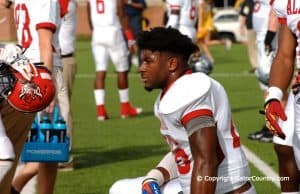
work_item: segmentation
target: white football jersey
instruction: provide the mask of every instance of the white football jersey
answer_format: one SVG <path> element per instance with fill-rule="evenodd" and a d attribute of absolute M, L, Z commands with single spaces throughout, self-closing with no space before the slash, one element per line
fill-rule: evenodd
<path fill-rule="evenodd" d="M 253 21 L 253 28 L 256 32 L 260 32 L 262 31 L 266 32 L 268 28 L 268 24 L 269 16 L 271 8 L 270 3 L 269 5 L 270 0 L 255 0 L 254 3 L 253 13 L 252 17 Z"/>
<path fill-rule="evenodd" d="M 223 87 L 216 81 L 202 73 L 185 74 L 173 83 L 163 96 L 160 94 L 157 99 L 154 106 L 155 115 L 158 117 L 161 123 L 161 132 L 168 143 L 178 166 L 179 181 L 183 190 L 184 194 L 190 194 L 190 184 L 193 166 L 193 159 L 189 144 L 189 134 L 184 125 L 195 118 L 208 115 L 213 117 L 217 127 L 218 141 L 218 149 L 216 150 L 219 161 L 221 162 L 218 169 L 218 177 L 224 178 L 217 183 L 216 193 L 225 193 L 234 190 L 246 182 L 240 178 L 249 176 L 249 169 L 247 160 L 240 146 L 240 140 L 239 135 L 231 117 L 231 110 L 226 93 Z"/>
<path fill-rule="evenodd" d="M 89 0 L 90 4 L 90 11 L 92 23 L 94 28 L 98 26 L 98 27 L 102 27 L 115 26 L 121 27 L 117 13 L 117 0 Z"/>
<path fill-rule="evenodd" d="M 180 9 L 179 21 L 179 25 L 193 26 L 194 28 L 197 19 L 198 7 L 198 1 L 196 0 L 167 0 L 167 4 L 168 12 L 169 16 L 171 13 L 171 9 Z"/>
<path fill-rule="evenodd" d="M 37 29 L 41 28 L 45 28 L 50 29 L 53 31 L 52 45 L 53 49 L 53 62 L 55 66 L 61 66 L 60 53 L 60 48 L 58 40 L 58 34 L 61 21 L 61 15 L 65 14 L 62 9 L 60 3 L 63 1 L 53 0 L 15 0 L 14 11 L 14 15 L 17 31 L 18 43 L 28 50 L 26 50 L 25 54 L 32 62 L 36 63 L 41 62 L 40 55 L 39 45 L 39 41 Z"/>
<path fill-rule="evenodd" d="M 279 19 L 279 22 L 288 26 L 291 31 L 296 35 L 298 44 L 296 50 L 297 67 L 299 68 L 300 66 L 300 36 L 299 27 L 300 11 L 299 13 L 300 7 L 300 1 L 294 0 L 274 0 L 273 3 L 273 8 L 276 15 Z"/>
<path fill-rule="evenodd" d="M 68 10 L 67 14 L 63 17 L 59 34 L 59 41 L 61 48 L 61 54 L 64 55 L 72 53 L 75 51 L 76 32 L 77 22 L 77 16 L 76 12 L 77 4 L 75 0 L 70 0 L 70 1 L 68 5 Z"/>

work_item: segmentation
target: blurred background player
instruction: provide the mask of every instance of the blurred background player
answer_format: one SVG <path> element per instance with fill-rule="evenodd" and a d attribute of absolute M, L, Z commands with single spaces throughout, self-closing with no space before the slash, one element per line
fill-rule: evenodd
<path fill-rule="evenodd" d="M 265 100 L 265 115 L 266 123 L 271 132 L 275 134 L 274 139 L 274 147 L 277 154 L 279 165 L 279 175 L 282 176 L 289 177 L 289 181 L 281 181 L 281 191 L 285 194 L 294 194 L 299 193 L 300 176 L 299 143 L 299 126 L 297 117 L 299 113 L 297 100 L 299 97 L 299 61 L 299 43 L 298 22 L 300 18 L 300 14 L 289 14 L 289 8 L 292 6 L 290 1 L 284 0 L 283 1 L 275 0 L 273 3 L 273 8 L 275 13 L 278 18 L 280 24 L 279 33 L 278 51 L 271 67 L 270 78 L 270 85 L 268 89 L 268 94 Z M 292 88 L 284 110 L 283 109 L 285 104 L 283 98 L 289 87 L 292 78 L 294 74 L 295 59 L 296 57 L 297 70 L 295 78 L 293 82 Z M 296 7 L 300 6 L 300 2 L 293 2 Z"/>
<path fill-rule="evenodd" d="M 72 91 L 77 70 L 77 65 L 75 57 L 76 36 L 77 20 L 77 12 L 76 14 L 77 6 L 77 2 L 74 0 L 70 0 L 68 4 L 68 10 L 67 14 L 63 17 L 59 34 L 59 41 L 61 48 L 61 56 L 63 68 L 63 77 L 67 88 L 70 105 L 70 111 L 68 117 L 68 121 L 67 134 L 70 138 L 70 152 L 72 152 L 73 138 L 73 120 L 71 108 L 71 101 Z M 71 153 L 70 158 L 68 162 L 59 164 L 59 168 L 62 170 L 73 170 L 73 158 Z"/>
<path fill-rule="evenodd" d="M 276 18 L 271 10 L 271 5 L 269 4 L 269 0 L 259 0 L 255 2 L 253 10 L 253 28 L 256 34 L 257 58 L 258 69 L 257 69 L 256 73 L 258 76 L 260 88 L 263 92 L 265 96 L 268 85 L 268 80 L 264 81 L 261 78 L 259 73 L 262 68 L 266 66 L 269 68 L 265 68 L 265 74 L 268 79 L 270 67 L 272 62 L 274 54 L 277 48 L 277 38 L 275 39 L 276 32 L 278 28 L 278 23 Z M 260 130 L 253 132 L 248 135 L 248 138 L 252 140 L 258 140 L 264 142 L 273 142 L 273 134 L 269 132 L 268 128 L 264 125 Z M 269 22 L 274 23 L 269 30 Z"/>
<path fill-rule="evenodd" d="M 207 194 L 222 193 L 239 193 L 256 194 L 255 189 L 249 181 L 237 177 L 248 177 L 250 174 L 247 160 L 240 146 L 240 139 L 231 117 L 230 107 L 224 88 L 216 81 L 202 73 L 192 73 L 189 69 L 188 60 L 191 54 L 195 52 L 199 48 L 186 36 L 181 34 L 177 29 L 159 27 L 142 33 L 138 40 L 138 44 L 142 50 L 142 56 L 143 62 L 140 68 L 141 78 L 147 91 L 151 91 L 154 89 L 161 89 L 154 105 L 154 111 L 161 124 L 160 131 L 169 145 L 170 150 L 155 169 L 153 169 L 142 179 L 136 179 L 135 184 L 130 180 L 132 190 L 126 192 L 128 183 L 120 181 L 113 185 L 110 194 L 120 193 L 124 194 L 141 189 L 143 194 L 148 194 L 161 193 L 160 187 L 171 179 L 178 177 L 178 181 L 184 194 L 195 193 L 203 193 Z M 236 177 L 236 179 L 230 179 L 226 181 L 206 181 L 203 177 Z M 195 86 L 197 89 L 190 88 Z M 217 127 L 215 123 L 219 123 Z"/>
<path fill-rule="evenodd" d="M 170 27 L 178 29 L 182 34 L 186 35 L 194 41 L 196 41 L 196 30 L 195 26 L 198 15 L 198 1 L 196 0 L 166 0 L 166 2 L 168 18 L 167 22 L 166 27 Z"/>
<path fill-rule="evenodd" d="M 105 120 L 109 118 L 104 105 L 105 103 L 105 80 L 107 68 L 109 61 L 109 56 L 114 64 L 117 72 L 118 87 L 121 106 L 120 116 L 123 118 L 136 116 L 142 112 L 142 108 L 136 108 L 131 105 L 129 101 L 128 74 L 128 50 L 122 33 L 124 33 L 127 39 L 130 51 L 132 52 L 134 48 L 135 42 L 133 33 L 129 25 L 128 18 L 125 13 L 124 7 L 125 3 L 124 0 L 96 1 L 91 0 L 88 3 L 88 12 L 90 24 L 92 31 L 92 49 L 95 61 L 96 71 L 96 76 L 94 84 L 94 93 L 97 109 L 97 116 L 98 120 Z"/>
<path fill-rule="evenodd" d="M 49 69 L 52 73 L 52 77 L 54 78 L 56 87 L 56 97 L 63 119 L 68 122 L 69 108 L 69 102 L 66 85 L 63 79 L 61 57 L 58 35 L 62 17 L 66 14 L 68 5 L 67 1 L 41 0 L 37 2 L 33 0 L 16 0 L 14 5 L 15 21 L 17 28 L 17 32 L 18 42 L 26 49 L 25 56 L 29 58 L 34 63 L 41 63 Z M 30 180 L 33 175 L 38 174 L 38 194 L 53 194 L 57 172 L 57 163 L 32 163 L 26 163 L 20 174 L 16 178 L 13 183 L 14 191 L 20 192 L 29 179 Z M 55 100 L 40 114 L 45 114 L 52 113 L 55 104 Z"/>
<path fill-rule="evenodd" d="M 128 15 L 129 24 L 132 30 L 135 37 L 141 32 L 142 32 L 142 26 L 143 14 L 142 16 L 143 11 L 147 6 L 146 1 L 144 0 L 128 0 L 126 4 L 125 5 L 125 10 L 127 17 Z M 137 47 L 136 55 L 138 63 L 136 65 L 140 66 L 141 64 L 141 56 L 140 49 Z M 133 63 L 133 53 L 129 53 L 128 57 L 129 69 L 131 68 L 131 64 Z"/>
<path fill-rule="evenodd" d="M 245 0 L 241 5 L 240 11 L 239 16 L 240 14 L 239 22 L 240 20 L 240 32 L 242 36 L 247 36 L 247 40 L 246 45 L 247 43 L 248 58 L 251 66 L 251 68 L 248 73 L 254 73 L 258 65 L 257 64 L 257 53 L 256 38 L 256 34 L 254 30 L 253 31 L 253 26 L 252 17 L 253 13 L 254 1 L 252 0 Z"/>

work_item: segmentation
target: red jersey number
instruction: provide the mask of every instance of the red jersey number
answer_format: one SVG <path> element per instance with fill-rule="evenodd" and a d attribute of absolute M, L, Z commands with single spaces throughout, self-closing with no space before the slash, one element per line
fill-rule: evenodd
<path fill-rule="evenodd" d="M 21 30 L 21 40 L 19 40 L 24 48 L 28 48 L 31 44 L 32 42 L 32 38 L 29 26 L 30 24 L 30 19 L 28 10 L 25 4 L 17 4 L 15 8 L 15 17 L 16 27 L 18 31 Z"/>
<path fill-rule="evenodd" d="M 190 171 L 191 167 L 191 163 L 188 156 L 184 150 L 185 149 L 177 148 L 174 152 L 175 158 L 175 162 L 176 160 L 178 170 L 180 174 L 186 174 Z"/>
<path fill-rule="evenodd" d="M 104 4 L 104 0 L 96 0 L 96 3 L 97 13 L 100 14 L 104 13 L 105 9 Z"/>

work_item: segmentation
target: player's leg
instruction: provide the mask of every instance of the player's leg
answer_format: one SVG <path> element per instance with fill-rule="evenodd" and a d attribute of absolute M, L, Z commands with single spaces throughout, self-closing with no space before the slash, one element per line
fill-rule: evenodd
<path fill-rule="evenodd" d="M 279 120 L 279 124 L 286 136 L 285 140 L 282 139 L 276 136 L 274 136 L 273 140 L 274 144 L 274 148 L 276 152 L 279 164 L 279 177 L 289 177 L 289 180 L 284 180 L 280 182 L 281 186 L 281 192 L 297 192 L 298 190 L 300 178 L 294 154 L 293 147 L 294 127 L 294 95 L 290 92 L 285 108 L 285 112 L 288 117 L 286 121 Z"/>
<path fill-rule="evenodd" d="M 118 84 L 119 94 L 121 105 L 121 109 L 120 113 L 122 118 L 136 116 L 142 112 L 142 109 L 133 107 L 130 103 L 129 96 L 128 72 L 128 68 L 129 68 L 127 59 L 128 55 L 127 56 L 128 51 L 124 38 L 120 30 L 114 31 L 115 39 L 111 44 L 109 49 L 109 53 L 114 64 L 118 75 Z"/>
<path fill-rule="evenodd" d="M 53 194 L 54 192 L 55 183 L 57 172 L 58 163 L 41 163 L 39 164 L 38 177 L 38 194 Z"/>
<path fill-rule="evenodd" d="M 29 162 L 28 164 L 27 162 L 15 178 L 12 184 L 13 189 L 18 192 L 21 192 L 23 188 L 34 176 L 38 174 L 39 167 L 39 163 L 37 162 Z"/>
<path fill-rule="evenodd" d="M 12 167 L 15 156 L 13 148 L 13 146 L 10 140 L 7 136 L 2 120 L 1 115 L 0 113 L 0 181 L 1 183 L 5 176 Z"/>
<path fill-rule="evenodd" d="M 15 156 L 15 158 L 13 166 L 7 174 L 0 184 L 0 188 L 1 194 L 10 194 L 11 188 L 12 180 L 14 176 L 15 172 L 19 159 L 21 153 L 23 148 L 24 143 L 27 137 L 28 131 L 29 131 L 34 118 L 35 114 L 25 114 L 15 110 L 8 103 L 4 103 L 1 109 L 1 113 L 7 136 L 8 136 L 11 141 L 14 148 Z"/>
<path fill-rule="evenodd" d="M 109 56 L 106 48 L 101 44 L 100 44 L 95 40 L 93 40 L 92 45 L 92 49 L 94 57 L 95 65 L 96 75 L 94 83 L 94 95 L 97 108 L 97 116 L 98 120 L 104 120 L 108 119 L 108 116 L 104 104 L 105 106 L 105 84 L 106 72 L 108 64 Z"/>

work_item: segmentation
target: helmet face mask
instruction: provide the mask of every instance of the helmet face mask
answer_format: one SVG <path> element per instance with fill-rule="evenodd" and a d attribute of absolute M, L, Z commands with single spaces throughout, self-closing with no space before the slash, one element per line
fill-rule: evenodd
<path fill-rule="evenodd" d="M 4 64 L 0 64 L 0 103 L 7 98 L 7 96 L 11 91 L 13 88 L 17 80 L 10 68 L 10 67 Z"/>
<path fill-rule="evenodd" d="M 14 75 L 16 80 L 12 90 L 8 93 L 7 98 L 8 103 L 14 108 L 19 111 L 28 113 L 41 111 L 49 105 L 55 96 L 55 87 L 51 77 L 51 73 L 45 68 L 41 66 L 36 66 L 37 72 L 33 77 L 31 81 L 24 80 L 19 72 L 14 71 Z"/>
<path fill-rule="evenodd" d="M 212 72 L 213 68 L 213 63 L 203 54 L 193 54 L 190 59 L 189 62 L 189 64 L 193 72 L 202 72 L 208 75 Z"/>

